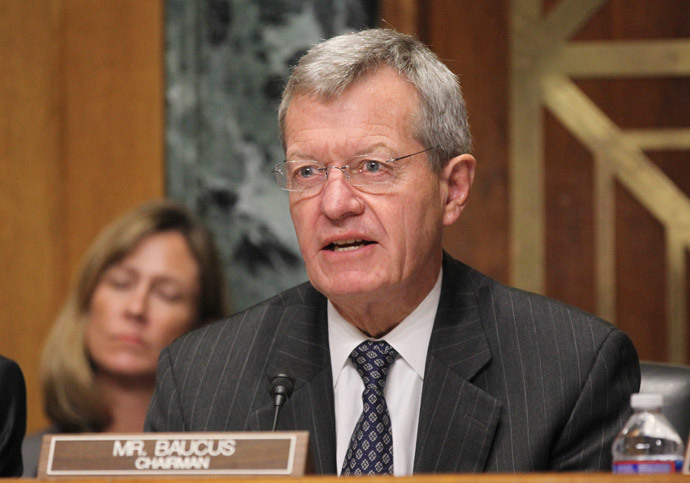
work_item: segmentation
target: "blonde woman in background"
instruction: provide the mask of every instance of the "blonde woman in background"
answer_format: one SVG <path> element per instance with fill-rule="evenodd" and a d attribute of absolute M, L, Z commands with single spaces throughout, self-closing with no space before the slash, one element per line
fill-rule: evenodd
<path fill-rule="evenodd" d="M 211 321 L 229 315 L 221 262 L 210 232 L 200 221 L 181 205 L 166 200 L 147 204 L 115 221 L 102 232 L 85 256 L 75 284 L 53 326 L 44 347 L 41 368 L 41 375 L 45 410 L 52 424 L 50 428 L 27 437 L 23 444 L 24 476 L 36 476 L 42 434 L 48 433 L 81 432 L 141 432 L 154 386 L 158 355 L 162 348 L 184 333 Z"/>

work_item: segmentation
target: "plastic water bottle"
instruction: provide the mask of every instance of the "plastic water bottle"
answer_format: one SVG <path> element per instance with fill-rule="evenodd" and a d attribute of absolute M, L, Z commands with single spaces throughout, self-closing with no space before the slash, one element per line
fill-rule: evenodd
<path fill-rule="evenodd" d="M 615 439 L 612 448 L 614 473 L 635 473 L 639 474 L 660 473 L 680 473 L 682 469 L 684 456 L 684 445 L 679 436 L 671 424 L 661 412 L 663 401 L 662 394 L 632 394 L 631 399 L 631 405 L 634 412 Z"/>

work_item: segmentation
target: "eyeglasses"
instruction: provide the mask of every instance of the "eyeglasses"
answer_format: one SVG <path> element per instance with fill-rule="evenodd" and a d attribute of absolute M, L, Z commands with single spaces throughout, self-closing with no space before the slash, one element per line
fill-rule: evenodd
<path fill-rule="evenodd" d="M 370 193 L 383 193 L 391 183 L 397 178 L 396 167 L 393 163 L 397 161 L 415 156 L 439 147 L 435 146 L 414 153 L 395 158 L 387 158 L 377 155 L 361 155 L 343 160 L 343 166 L 327 166 L 321 162 L 313 160 L 300 160 L 286 161 L 275 166 L 273 171 L 278 186 L 285 190 L 295 192 L 319 192 L 327 180 L 329 169 L 339 169 L 351 185 Z"/>

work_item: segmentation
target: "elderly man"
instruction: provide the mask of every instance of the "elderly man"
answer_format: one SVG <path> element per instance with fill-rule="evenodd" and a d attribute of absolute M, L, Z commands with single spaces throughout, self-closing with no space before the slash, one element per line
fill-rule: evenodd
<path fill-rule="evenodd" d="M 244 312 L 181 338 L 161 354 L 156 390 L 147 421 L 147 430 L 167 431 L 271 430 L 273 410 L 268 388 L 272 376 L 282 371 L 295 379 L 294 393 L 283 409 L 278 430 L 309 430 L 311 456 L 318 473 L 407 475 L 428 472 L 606 470 L 610 469 L 610 443 L 625 419 L 630 394 L 639 389 L 639 366 L 635 349 L 625 334 L 594 316 L 552 300 L 503 286 L 442 252 L 442 228 L 455 222 L 466 205 L 475 170 L 464 103 L 456 77 L 419 40 L 388 30 L 370 30 L 332 38 L 312 48 L 298 63 L 285 89 L 279 115 L 286 160 L 273 169 L 279 186 L 289 191 L 290 211 L 310 280 Z"/>

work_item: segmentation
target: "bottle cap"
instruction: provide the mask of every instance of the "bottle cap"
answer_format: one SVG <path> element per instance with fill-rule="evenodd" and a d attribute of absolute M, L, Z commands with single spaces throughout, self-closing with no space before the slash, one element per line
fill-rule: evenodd
<path fill-rule="evenodd" d="M 631 405 L 633 409 L 657 409 L 662 407 L 663 403 L 663 397 L 661 394 L 653 393 L 638 393 L 631 395 Z"/>

